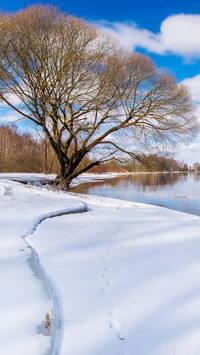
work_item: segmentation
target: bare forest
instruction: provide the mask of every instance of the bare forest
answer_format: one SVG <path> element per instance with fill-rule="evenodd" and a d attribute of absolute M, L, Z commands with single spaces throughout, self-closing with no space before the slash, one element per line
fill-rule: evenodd
<path fill-rule="evenodd" d="M 34 139 L 32 135 L 28 133 L 20 134 L 17 130 L 16 125 L 10 126 L 0 126 L 0 172 L 23 172 L 48 173 L 56 173 L 58 170 L 58 163 L 55 155 L 49 143 L 45 140 L 38 140 Z"/>
<path fill-rule="evenodd" d="M 15 124 L 8 126 L 0 126 L 0 172 L 24 172 L 29 173 L 33 172 L 38 173 L 44 173 L 49 174 L 53 173 L 57 175 L 59 172 L 59 164 L 56 155 L 47 139 L 43 139 L 39 136 L 35 138 L 29 133 L 19 133 Z M 131 163 L 128 161 L 121 164 L 117 162 L 113 159 L 112 161 L 102 164 L 100 166 L 91 168 L 89 171 L 93 173 L 120 172 L 149 171 L 181 171 L 188 170 L 187 165 L 170 158 L 163 157 L 155 155 L 140 156 L 140 161 L 143 161 L 143 164 L 138 162 L 136 163 Z M 82 163 L 83 168 L 92 162 L 85 158 Z"/>

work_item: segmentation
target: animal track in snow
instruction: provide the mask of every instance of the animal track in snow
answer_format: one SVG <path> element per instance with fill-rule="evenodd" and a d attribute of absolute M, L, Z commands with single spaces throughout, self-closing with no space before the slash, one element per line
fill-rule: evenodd
<path fill-rule="evenodd" d="M 114 310 L 109 312 L 109 316 L 114 317 L 118 317 L 119 315 L 119 314 L 118 310 Z"/>
<path fill-rule="evenodd" d="M 109 293 L 110 291 L 110 287 L 107 285 L 101 289 L 101 292 Z"/>
<path fill-rule="evenodd" d="M 125 336 L 124 335 L 121 331 L 121 326 L 119 320 L 119 314 L 118 310 L 113 310 L 109 312 L 109 315 L 111 318 L 109 322 L 109 327 L 114 330 L 117 331 L 116 335 L 119 340 L 125 340 Z"/>
<path fill-rule="evenodd" d="M 101 257 L 105 258 L 108 258 L 109 256 L 109 254 L 106 254 Z"/>
<path fill-rule="evenodd" d="M 104 279 L 104 285 L 101 289 L 101 292 L 108 292 L 106 293 L 110 292 L 110 285 L 111 287 L 114 283 L 113 281 L 109 279 L 109 268 L 107 267 L 105 267 L 102 274 L 102 278 Z"/>
<path fill-rule="evenodd" d="M 107 286 L 110 286 L 114 284 L 115 283 L 111 280 L 107 280 L 106 283 Z"/>
<path fill-rule="evenodd" d="M 108 249 L 107 247 L 105 254 L 101 257 L 105 258 L 109 258 L 110 255 L 113 254 L 113 245 L 109 245 Z"/>
<path fill-rule="evenodd" d="M 117 334 L 117 338 L 120 340 L 125 340 L 125 338 L 119 331 Z"/>
<path fill-rule="evenodd" d="M 105 271 L 102 275 L 103 278 L 107 278 L 108 277 L 108 273 L 106 272 Z"/>
<path fill-rule="evenodd" d="M 120 324 L 117 320 L 113 319 L 115 320 L 110 320 L 109 323 L 109 327 L 115 330 L 119 330 L 120 328 Z"/>

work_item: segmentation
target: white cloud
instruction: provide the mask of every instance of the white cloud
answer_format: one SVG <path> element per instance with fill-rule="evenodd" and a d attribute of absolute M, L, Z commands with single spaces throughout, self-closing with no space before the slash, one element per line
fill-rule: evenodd
<path fill-rule="evenodd" d="M 130 49 L 134 50 L 138 47 L 144 48 L 150 52 L 160 54 L 172 53 L 176 55 L 181 56 L 187 59 L 198 58 L 200 57 L 200 15 L 177 14 L 168 17 L 160 24 L 160 33 L 154 33 L 146 29 L 140 28 L 134 23 L 106 22 L 100 22 L 99 24 L 102 29 L 115 37 L 124 45 Z"/>
<path fill-rule="evenodd" d="M 165 49 L 165 51 L 169 51 L 181 56 L 186 57 L 192 58 L 200 56 L 200 35 L 199 37 L 200 29 L 200 15 L 195 15 L 177 14 L 179 15 L 170 16 L 163 21 L 161 25 L 161 36 L 160 34 L 161 41 Z"/>
<path fill-rule="evenodd" d="M 21 116 L 17 113 L 13 111 L 10 110 L 6 115 L 2 110 L 2 115 L 0 112 L 0 124 L 13 123 L 15 123 L 22 119 L 22 116 Z"/>
<path fill-rule="evenodd" d="M 126 47 L 132 50 L 138 47 L 143 47 L 150 51 L 155 53 L 164 54 L 164 48 L 160 42 L 159 35 L 153 33 L 146 29 L 142 29 L 138 28 L 134 22 L 129 23 L 111 22 L 105 21 L 101 21 L 99 24 L 101 29 L 102 29 L 112 36 L 116 38 Z"/>
<path fill-rule="evenodd" d="M 187 164 L 192 166 L 195 162 L 200 162 L 200 132 L 196 137 L 194 141 L 188 144 L 178 144 L 176 148 L 175 149 L 175 159 L 186 162 Z M 185 81 L 183 82 L 188 81 L 190 85 L 187 84 L 192 90 L 192 95 L 193 99 L 200 102 L 200 96 L 198 93 L 198 86 L 196 83 L 192 88 L 193 79 L 197 78 L 196 77 L 189 79 L 183 80 Z M 197 105 L 196 114 L 198 120 L 200 123 L 200 105 Z M 200 85 L 200 74 L 199 77 L 197 81 Z M 196 92 L 195 87 L 195 85 L 197 90 Z"/>
<path fill-rule="evenodd" d="M 192 166 L 193 164 L 194 163 L 200 161 L 200 135 L 199 138 L 196 142 L 191 143 L 188 145 L 179 145 L 176 150 L 175 157 L 174 157 L 176 160 L 183 161 L 187 163 Z"/>
<path fill-rule="evenodd" d="M 20 106 L 18 105 L 22 104 L 22 102 L 18 97 L 17 95 L 13 94 L 6 94 L 5 97 L 13 106 Z M 4 102 L 2 100 L 0 106 L 4 107 L 8 107 L 8 105 Z"/>
<path fill-rule="evenodd" d="M 188 87 L 191 93 L 192 99 L 197 102 L 200 102 L 200 75 L 197 75 L 191 78 L 187 78 L 182 81 L 183 84 Z"/>

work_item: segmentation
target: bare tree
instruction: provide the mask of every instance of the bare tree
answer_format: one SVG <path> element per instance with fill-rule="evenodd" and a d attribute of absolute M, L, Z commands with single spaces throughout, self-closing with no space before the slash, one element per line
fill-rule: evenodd
<path fill-rule="evenodd" d="M 130 53 L 119 47 L 116 42 L 82 20 L 60 13 L 55 7 L 38 5 L 21 11 L 15 14 L 2 14 L 0 22 L 0 99 L 24 117 L 30 119 L 43 130 L 58 158 L 60 165 L 60 177 L 67 188 L 74 178 L 93 167 L 114 158 L 119 159 L 126 154 L 135 159 L 139 158 L 141 147 L 165 147 L 180 140 L 186 141 L 192 138 L 197 131 L 198 127 L 190 97 L 185 87 L 178 85 L 174 78 L 157 70 L 150 58 L 138 53 Z M 84 167 L 82 162 L 89 153 L 92 158 Z M 12 101 L 15 96 L 15 105 Z"/>

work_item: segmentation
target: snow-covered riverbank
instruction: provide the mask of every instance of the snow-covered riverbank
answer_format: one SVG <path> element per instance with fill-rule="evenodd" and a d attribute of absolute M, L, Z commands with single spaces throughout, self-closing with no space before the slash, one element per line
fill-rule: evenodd
<path fill-rule="evenodd" d="M 72 197 L 66 199 L 66 194 L 60 192 L 55 193 L 42 189 L 28 186 L 24 186 L 14 182 L 5 180 L 0 180 L 0 212 L 0 283 L 1 287 L 0 300 L 0 354 L 18 355 L 19 354 L 45 354 L 48 348 L 52 348 L 51 340 L 51 334 L 46 331 L 44 327 L 46 312 L 50 313 L 54 307 L 51 292 L 49 285 L 44 282 L 44 276 L 39 267 L 36 267 L 35 262 L 30 246 L 24 241 L 24 237 L 34 231 L 40 221 L 53 215 L 84 208 L 83 204 L 79 199 Z"/>
<path fill-rule="evenodd" d="M 57 311 L 61 313 L 63 337 L 58 339 L 57 347 L 59 351 L 59 340 L 62 341 L 60 352 L 63 355 L 134 355 L 158 355 L 165 354 L 188 355 L 200 353 L 200 233 L 200 218 L 194 216 L 153 206 L 90 196 L 74 196 L 65 193 L 48 191 L 36 187 L 24 186 L 8 180 L 0 180 L 0 270 L 1 287 L 0 300 L 0 354 L 11 355 L 43 355 L 53 349 L 51 331 L 45 330 L 45 316 L 48 312 L 52 318 L 52 308 L 55 312 L 55 300 L 51 299 L 54 293 L 59 303 Z M 49 285 L 44 286 L 44 280 L 34 270 L 34 266 L 30 264 L 31 250 L 21 236 L 26 235 L 28 231 L 33 232 L 25 240 L 34 248 L 45 271 L 45 276 L 53 289 L 49 291 Z M 58 213 L 74 211 L 87 205 L 87 212 L 66 215 L 61 217 L 47 218 L 37 226 L 40 220 Z M 51 318 L 51 326 L 55 327 Z"/>

